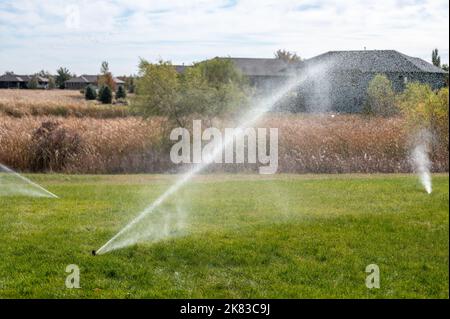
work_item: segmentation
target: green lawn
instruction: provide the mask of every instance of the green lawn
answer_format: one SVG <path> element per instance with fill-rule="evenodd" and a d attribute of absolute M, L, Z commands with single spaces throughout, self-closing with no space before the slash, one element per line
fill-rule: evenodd
<path fill-rule="evenodd" d="M 58 195 L 60 199 L 19 197 L 0 197 L 0 298 L 204 298 L 354 298 L 449 298 L 449 175 L 433 176 L 434 193 L 427 195 L 413 175 L 291 175 L 259 176 L 212 175 L 199 177 L 150 218 L 144 221 L 150 241 L 94 257 L 90 250 L 97 249 L 170 185 L 176 176 L 148 175 L 93 176 L 58 175 L 27 175 Z M 380 267 L 381 289 L 369 289 L 365 287 L 366 266 L 375 263 Z M 81 289 L 67 289 L 65 267 L 70 264 L 79 265 L 81 272 Z"/>

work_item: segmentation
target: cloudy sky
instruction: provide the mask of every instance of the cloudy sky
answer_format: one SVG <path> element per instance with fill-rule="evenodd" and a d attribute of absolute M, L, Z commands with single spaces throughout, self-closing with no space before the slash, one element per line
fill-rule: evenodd
<path fill-rule="evenodd" d="M 394 49 L 429 61 L 433 47 L 439 48 L 443 62 L 448 64 L 449 48 L 449 0 L 348 0 L 336 1 L 314 0 L 195 0 L 191 1 L 181 0 L 82 0 L 78 1 L 62 0 L 0 0 L 0 73 L 9 70 L 19 73 L 33 73 L 43 69 L 53 72 L 60 66 L 65 66 L 75 73 L 97 73 L 103 60 L 109 61 L 111 70 L 117 75 L 135 73 L 140 56 L 153 61 L 163 58 L 177 64 L 188 63 L 216 56 L 251 57 L 273 57 L 273 52 L 280 48 L 296 52 L 304 59 L 331 50 Z"/>

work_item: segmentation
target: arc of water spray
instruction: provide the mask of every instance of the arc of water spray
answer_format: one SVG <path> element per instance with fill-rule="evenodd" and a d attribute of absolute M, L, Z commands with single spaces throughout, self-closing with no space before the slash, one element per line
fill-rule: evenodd
<path fill-rule="evenodd" d="M 151 213 L 168 198 L 177 191 L 195 175 L 210 165 L 215 157 L 229 145 L 234 142 L 234 137 L 232 136 L 225 139 L 223 143 L 214 149 L 208 159 L 208 162 L 204 162 L 196 166 L 186 173 L 164 193 L 123 228 L 95 252 L 101 254 L 122 247 L 129 245 L 117 245 L 118 247 L 111 246 L 115 240 L 128 230 L 141 221 L 145 217 Z M 238 131 L 251 126 L 267 112 L 271 110 L 275 104 L 277 102 L 293 89 L 301 84 L 306 78 L 306 74 L 301 77 L 297 76 L 293 76 L 291 80 L 281 88 L 274 94 L 267 99 L 263 99 L 243 117 L 244 119 L 238 126 L 236 131 Z M 312 72 L 309 69 L 309 74 Z"/>
<path fill-rule="evenodd" d="M 14 175 L 14 176 L 31 185 L 37 188 L 42 191 L 46 194 L 53 198 L 59 198 L 59 197 L 51 192 L 44 188 L 40 185 L 19 174 L 8 167 L 0 163 L 0 168 L 9 173 Z"/>

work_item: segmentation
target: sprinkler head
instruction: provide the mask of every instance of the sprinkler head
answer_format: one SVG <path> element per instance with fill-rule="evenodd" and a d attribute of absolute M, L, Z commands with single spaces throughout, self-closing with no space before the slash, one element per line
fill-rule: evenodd
<path fill-rule="evenodd" d="M 92 250 L 92 255 L 95 256 L 96 256 L 96 251 L 94 250 Z"/>

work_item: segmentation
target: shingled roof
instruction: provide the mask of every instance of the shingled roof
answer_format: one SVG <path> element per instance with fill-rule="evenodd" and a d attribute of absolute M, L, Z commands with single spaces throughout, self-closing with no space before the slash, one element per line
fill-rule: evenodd
<path fill-rule="evenodd" d="M 280 59 L 272 58 L 233 58 L 229 57 L 224 59 L 228 59 L 232 61 L 238 69 L 239 68 L 246 76 L 285 76 L 290 66 L 286 62 Z"/>
<path fill-rule="evenodd" d="M 0 81 L 3 82 L 28 82 L 36 76 L 30 75 L 20 75 L 8 73 L 7 73 L 0 76 Z M 47 82 L 50 80 L 49 79 L 39 76 L 37 76 L 38 81 L 41 82 Z"/>
<path fill-rule="evenodd" d="M 333 67 L 334 70 L 340 70 L 344 71 L 351 70 L 357 70 L 363 72 L 377 73 L 396 72 L 415 72 L 438 73 L 446 73 L 445 71 L 419 58 L 408 56 L 394 50 L 362 50 L 360 51 L 330 51 L 304 61 L 306 66 L 321 63 L 330 63 L 330 67 Z"/>

